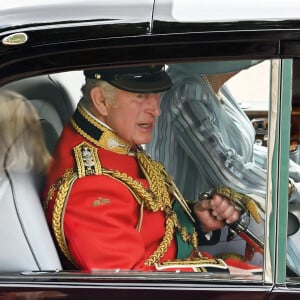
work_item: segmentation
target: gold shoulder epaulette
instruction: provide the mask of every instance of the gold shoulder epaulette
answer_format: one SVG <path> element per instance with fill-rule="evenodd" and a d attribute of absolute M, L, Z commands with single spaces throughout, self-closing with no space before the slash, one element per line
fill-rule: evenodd
<path fill-rule="evenodd" d="M 73 148 L 78 176 L 80 178 L 90 175 L 101 175 L 102 173 L 101 169 L 101 165 L 98 154 L 97 148 L 85 142 L 82 143 Z"/>
<path fill-rule="evenodd" d="M 53 197 L 54 191 L 58 189 L 54 206 L 53 210 L 52 223 L 52 227 L 58 244 L 63 254 L 75 265 L 76 264 L 72 257 L 67 244 L 64 234 L 64 214 L 66 205 L 67 205 L 69 193 L 75 181 L 80 178 L 90 175 L 97 175 L 101 174 L 101 166 L 98 155 L 97 148 L 94 147 L 85 142 L 84 142 L 73 148 L 75 159 L 75 171 L 67 169 L 63 176 L 57 180 L 57 183 L 50 189 L 49 196 L 51 193 L 51 199 Z"/>

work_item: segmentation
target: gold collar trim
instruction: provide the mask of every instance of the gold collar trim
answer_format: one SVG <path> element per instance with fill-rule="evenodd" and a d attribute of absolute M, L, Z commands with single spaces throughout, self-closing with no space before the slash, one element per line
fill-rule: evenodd
<path fill-rule="evenodd" d="M 71 120 L 71 124 L 74 129 L 81 135 L 89 141 L 97 146 L 110 151 L 120 154 L 129 154 L 131 149 L 132 145 L 122 139 L 114 132 L 108 128 L 104 126 L 91 116 L 79 105 L 78 106 Z"/>

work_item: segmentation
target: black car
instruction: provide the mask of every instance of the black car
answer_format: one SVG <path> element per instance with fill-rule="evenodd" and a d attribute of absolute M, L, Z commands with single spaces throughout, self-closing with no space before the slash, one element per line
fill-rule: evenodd
<path fill-rule="evenodd" d="M 182 299 L 187 297 L 213 299 L 281 299 L 287 297 L 298 300 L 300 289 L 300 267 L 287 256 L 287 243 L 295 244 L 295 258 L 299 252 L 299 208 L 297 202 L 288 204 L 288 171 L 289 157 L 297 164 L 300 160 L 298 143 L 300 138 L 299 114 L 300 20 L 298 13 L 300 6 L 297 1 L 238 1 L 160 0 L 120 0 L 110 1 L 102 0 L 40 1 L 8 1 L 0 5 L 0 89 L 15 91 L 25 96 L 37 109 L 48 149 L 51 153 L 64 125 L 68 123 L 80 98 L 82 86 L 84 82 L 83 69 L 164 64 L 167 68 L 170 64 L 201 61 L 214 62 L 245 60 L 263 61 L 264 68 L 250 73 L 246 71 L 232 83 L 232 92 L 236 92 L 239 103 L 252 122 L 256 132 L 256 143 L 267 146 L 267 170 L 268 178 L 262 262 L 263 271 L 256 274 L 240 274 L 156 272 L 145 272 L 114 270 L 101 270 L 91 273 L 64 269 L 46 222 L 39 197 L 43 178 L 33 178 L 25 172 L 21 175 L 11 174 L 0 180 L 0 299 L 166 299 Z M 10 129 L 0 119 L 0 127 Z M 233 242 L 221 241 L 230 248 Z M 0 146 L 5 141 L 1 136 Z M 251 89 L 256 95 L 249 95 Z M 1 159 L 5 156 L 2 149 Z"/>

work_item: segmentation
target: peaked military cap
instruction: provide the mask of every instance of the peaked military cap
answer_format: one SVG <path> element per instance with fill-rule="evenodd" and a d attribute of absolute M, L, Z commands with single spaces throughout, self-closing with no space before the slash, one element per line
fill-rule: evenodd
<path fill-rule="evenodd" d="M 91 70 L 85 70 L 84 75 L 88 78 L 103 80 L 108 82 L 112 85 L 120 89 L 131 92 L 144 93 L 157 93 L 162 92 L 168 89 L 172 86 L 172 82 L 165 70 L 165 65 L 151 65 L 149 66 L 128 67 L 116 68 L 105 69 Z"/>

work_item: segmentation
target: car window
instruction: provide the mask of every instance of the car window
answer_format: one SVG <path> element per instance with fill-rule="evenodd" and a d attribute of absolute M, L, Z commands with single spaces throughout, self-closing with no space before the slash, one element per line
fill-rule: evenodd
<path fill-rule="evenodd" d="M 262 60 L 173 61 L 165 63 L 165 67 L 173 83 L 172 88 L 161 93 L 160 114 L 153 129 L 151 142 L 143 146 L 150 156 L 164 165 L 167 173 L 171 174 L 180 192 L 190 205 L 196 201 L 205 199 L 212 191 L 231 199 L 242 215 L 238 222 L 224 227 L 218 234 L 208 233 L 199 239 L 199 250 L 203 259 L 200 274 L 178 269 L 178 265 L 170 271 L 161 266 L 155 271 L 124 270 L 120 268 L 94 270 L 90 272 L 83 272 L 64 255 L 52 226 L 45 214 L 45 184 L 47 177 L 47 163 L 55 153 L 57 141 L 72 118 L 83 93 L 85 78 L 83 70 L 64 72 L 26 78 L 8 84 L 0 88 L 1 124 L 2 138 L 1 143 L 1 173 L 0 198 L 4 199 L 1 220 L 8 226 L 1 226 L 0 237 L 8 242 L 1 246 L 0 263 L 0 278 L 7 278 L 7 273 L 31 281 L 45 274 L 55 280 L 76 280 L 80 275 L 80 282 L 94 280 L 98 283 L 109 278 L 132 280 L 147 278 L 150 282 L 155 281 L 172 283 L 180 281 L 215 285 L 232 283 L 264 286 L 272 282 L 273 270 L 278 270 L 277 281 L 296 286 L 300 275 L 299 250 L 299 216 L 297 187 L 299 162 L 298 147 L 297 60 L 266 59 Z M 212 257 L 227 263 L 231 272 L 220 272 L 216 266 L 208 268 L 207 260 Z M 109 197 L 94 201 L 94 207 L 101 207 L 110 202 Z M 244 70 L 236 71 L 234 65 L 238 65 Z M 286 120 L 283 126 L 279 125 L 282 119 Z M 59 185 L 52 187 L 54 191 L 59 189 Z"/>
<path fill-rule="evenodd" d="M 270 100 L 271 69 L 270 60 L 266 60 L 249 69 L 241 71 L 227 82 L 228 87 L 236 99 L 239 99 L 238 102 L 241 107 L 249 117 L 256 131 L 256 139 L 255 143 L 259 145 L 267 145 L 268 131 L 267 126 L 268 122 L 269 98 Z"/>
<path fill-rule="evenodd" d="M 288 214 L 288 234 L 287 245 L 294 249 L 287 257 L 287 261 L 291 268 L 290 272 L 288 272 L 288 276 L 295 278 L 300 276 L 299 251 L 298 241 L 299 239 L 299 210 L 298 197 L 297 197 L 289 201 Z M 299 60 L 294 58 L 293 65 L 293 86 L 291 98 L 292 99 L 291 110 L 291 117 L 290 140 L 290 157 L 292 161 L 291 168 L 295 170 L 300 161 L 299 160 L 299 144 L 299 130 L 298 121 L 299 123 L 298 104 L 298 84 L 299 76 L 298 72 L 299 66 Z M 297 185 L 297 180 L 292 182 L 292 185 Z"/>
<path fill-rule="evenodd" d="M 221 73 L 215 65 L 217 74 L 213 72 L 213 64 L 199 61 L 185 63 L 181 62 L 167 63 L 166 67 L 173 82 L 173 88 L 161 94 L 161 114 L 154 130 L 152 142 L 145 146 L 153 158 L 163 163 L 174 179 L 184 197 L 192 202 L 201 198 L 204 193 L 208 193 L 216 187 L 221 196 L 233 195 L 231 199 L 244 215 L 240 223 L 222 229 L 220 240 L 216 245 L 210 245 L 210 236 L 207 237 L 206 245 L 200 245 L 200 250 L 205 258 L 208 254 L 233 263 L 233 275 L 248 275 L 249 280 L 259 281 L 263 280 L 264 269 L 266 265 L 264 249 L 265 241 L 265 215 L 267 191 L 268 156 L 268 127 L 270 100 L 271 60 L 261 61 L 249 60 L 249 64 L 244 60 L 230 63 L 242 65 L 245 70 L 240 72 L 226 67 L 230 65 L 228 61 L 218 61 L 212 63 L 226 66 Z M 40 125 L 41 140 L 37 143 L 45 144 L 45 148 L 52 156 L 57 139 L 61 134 L 63 129 L 71 118 L 82 95 L 81 87 L 85 83 L 82 71 L 49 74 L 44 82 L 42 77 L 29 78 L 8 84 L 2 90 L 12 90 L 25 96 L 25 103 L 31 104 L 36 120 Z M 40 262 L 39 267 L 23 267 L 14 265 L 12 270 L 8 265 L 8 271 L 63 270 L 63 265 L 59 257 L 59 247 L 53 254 L 52 266 L 46 268 Z M 54 80 L 56 83 L 55 88 L 65 92 L 60 100 L 49 97 L 49 93 L 45 94 L 40 86 L 51 85 Z M 50 250 L 57 246 L 53 234 L 44 228 L 43 236 L 47 236 Z M 215 90 L 215 82 L 226 73 L 235 73 L 228 82 L 224 82 Z M 33 182 L 32 188 L 37 196 L 36 203 L 42 204 L 41 193 L 42 188 Z M 7 160 L 4 156 L 2 160 L 8 186 L 12 184 L 9 173 L 10 171 L 6 164 Z M 2 142 L 6 155 L 17 157 L 17 152 Z M 3 123 L 9 122 L 16 117 L 18 121 L 17 109 L 12 109 L 11 120 L 6 120 L 7 114 L 2 115 Z M 20 197 L 26 202 L 27 195 L 13 192 L 11 186 L 11 198 Z M 34 174 L 34 178 L 43 184 L 46 173 Z M 192 141 L 200 123 L 201 126 L 197 142 Z M 250 264 L 252 269 L 239 269 L 240 264 Z M 21 176 L 28 177 L 30 172 L 25 171 Z M 14 184 L 14 190 L 23 190 Z M 198 142 L 200 147 L 197 151 L 195 146 Z M 204 171 L 198 175 L 197 168 Z M 30 144 L 28 137 L 24 140 Z M 37 211 L 42 214 L 40 206 Z M 6 130 L 6 134 L 13 135 Z M 8 193 L 2 189 L 1 193 Z"/>
<path fill-rule="evenodd" d="M 94 299 L 137 298 L 177 299 L 185 297 L 216 299 L 274 299 L 297 298 L 300 288 L 299 204 L 300 194 L 300 161 L 299 32 L 299 1 L 230 1 L 223 5 L 223 1 L 175 0 L 108 0 L 26 1 L 7 1 L 0 6 L 0 189 L 0 299 Z"/>

